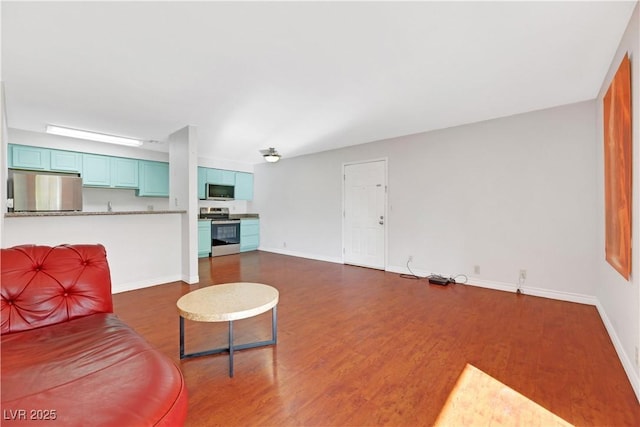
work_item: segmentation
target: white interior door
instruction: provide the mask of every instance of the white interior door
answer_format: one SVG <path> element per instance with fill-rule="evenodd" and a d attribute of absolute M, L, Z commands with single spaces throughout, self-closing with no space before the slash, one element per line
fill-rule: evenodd
<path fill-rule="evenodd" d="M 344 254 L 344 263 L 379 269 L 385 269 L 386 202 L 386 160 L 375 161 L 345 165 L 344 170 L 344 226 L 343 230 Z"/>

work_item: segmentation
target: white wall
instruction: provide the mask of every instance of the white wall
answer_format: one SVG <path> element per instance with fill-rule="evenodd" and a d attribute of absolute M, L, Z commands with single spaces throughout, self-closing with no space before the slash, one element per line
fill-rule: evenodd
<path fill-rule="evenodd" d="M 640 9 L 637 5 L 635 10 L 598 95 L 597 104 L 597 206 L 597 274 L 596 294 L 599 302 L 598 307 L 637 395 L 640 400 L 640 371 L 635 354 L 640 344 L 640 258 L 640 210 L 640 138 L 639 134 L 640 118 L 640 106 L 637 101 L 640 97 L 640 62 L 638 58 L 640 51 Z M 632 229 L 632 260 L 631 281 L 627 281 L 612 268 L 605 260 L 604 244 L 605 238 L 604 199 L 603 98 L 616 71 L 623 57 L 628 51 L 631 61 L 632 117 L 633 192 Z"/>
<path fill-rule="evenodd" d="M 2 242 L 2 238 L 4 231 L 4 212 L 7 212 L 7 189 L 5 184 L 7 181 L 7 166 L 8 168 L 7 155 L 8 128 L 6 112 L 5 95 L 4 82 L 2 78 L 2 70 L 1 59 L 2 55 L 0 55 L 0 214 L 3 214 L 0 218 L 0 243 Z M 0 4 L 0 20 L 1 22 L 2 10 L 2 4 Z M 2 45 L 1 40 L 2 38 L 0 30 L 0 46 Z"/>
<path fill-rule="evenodd" d="M 198 268 L 198 228 L 197 217 L 198 213 L 197 192 L 197 129 L 192 126 L 187 126 L 169 135 L 170 153 L 170 206 L 174 209 L 181 209 L 186 210 L 186 214 L 182 216 L 182 225 L 180 234 L 181 244 L 181 250 L 182 280 L 190 284 L 197 283 L 199 279 Z"/>
<path fill-rule="evenodd" d="M 344 149 L 283 160 L 276 163 L 257 164 L 254 169 L 254 199 L 251 207 L 260 214 L 260 249 L 336 262 L 342 262 L 341 222 L 342 218 L 342 162 L 351 159 L 350 150 Z M 364 158 L 381 157 L 376 155 L 371 156 L 363 152 Z M 367 144 L 373 148 L 376 144 Z"/>
<path fill-rule="evenodd" d="M 103 212 L 107 211 L 108 203 L 111 203 L 113 211 L 166 210 L 176 208 L 170 208 L 168 197 L 137 197 L 135 189 L 123 189 L 101 188 L 83 187 L 83 211 L 88 212 Z"/>
<path fill-rule="evenodd" d="M 260 165 L 255 166 L 256 195 L 252 206 L 261 216 L 261 249 L 340 262 L 342 258 L 342 163 L 384 157 L 388 159 L 389 188 L 388 249 L 387 270 L 404 272 L 408 255 L 413 255 L 412 270 L 423 273 L 467 274 L 473 284 L 515 290 L 520 268 L 528 271 L 524 292 L 595 304 L 595 283 L 593 266 L 596 259 L 596 185 L 595 102 L 591 101 L 433 132 L 418 134 Z M 479 265 L 481 274 L 473 276 L 473 265 Z"/>
<path fill-rule="evenodd" d="M 5 94 L 4 87 L 4 82 L 0 81 L 0 184 L 0 211 L 2 214 L 0 218 L 0 244 L 2 241 L 2 237 L 4 234 L 4 212 L 7 212 L 7 185 L 5 184 L 7 181 L 7 169 L 8 165 L 7 156 L 8 130 L 6 116 Z"/>
<path fill-rule="evenodd" d="M 253 164 L 227 160 L 228 159 L 215 159 L 204 157 L 198 157 L 198 165 L 203 167 L 221 169 L 239 171 L 253 173 Z"/>

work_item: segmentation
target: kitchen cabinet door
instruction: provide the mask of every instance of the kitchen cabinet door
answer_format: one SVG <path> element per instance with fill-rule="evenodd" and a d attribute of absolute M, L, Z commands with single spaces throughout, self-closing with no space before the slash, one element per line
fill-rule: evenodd
<path fill-rule="evenodd" d="M 82 155 L 82 171 L 83 185 L 88 186 L 99 187 L 138 188 L 138 160 L 136 159 L 105 156 L 86 153 Z"/>
<path fill-rule="evenodd" d="M 139 188 L 136 195 L 139 196 L 165 197 L 169 197 L 169 164 L 165 162 L 161 162 L 141 160 L 139 162 Z"/>
<path fill-rule="evenodd" d="M 235 180 L 236 172 L 227 170 L 217 169 L 207 169 L 207 183 L 223 185 L 228 185 L 232 186 L 235 185 Z"/>
<path fill-rule="evenodd" d="M 235 177 L 235 200 L 253 200 L 253 174 L 244 172 L 236 172 Z"/>
<path fill-rule="evenodd" d="M 110 157 L 106 156 L 90 154 L 82 154 L 82 170 L 83 186 L 111 187 L 111 166 Z"/>
<path fill-rule="evenodd" d="M 55 150 L 50 150 L 50 170 L 64 172 L 82 172 L 82 153 L 69 151 Z"/>
<path fill-rule="evenodd" d="M 243 252 L 257 250 L 259 246 L 259 219 L 241 219 L 240 236 L 240 251 Z"/>
<path fill-rule="evenodd" d="M 197 168 L 198 176 L 198 197 L 201 201 L 202 200 L 206 199 L 206 193 L 207 173 L 208 169 L 203 167 L 199 167 Z"/>
<path fill-rule="evenodd" d="M 211 220 L 198 220 L 198 257 L 206 257 L 210 256 L 212 243 L 211 228 Z"/>
<path fill-rule="evenodd" d="M 138 188 L 139 178 L 139 170 L 138 172 L 139 161 L 136 159 L 113 157 L 110 159 L 112 168 L 111 185 L 112 187 L 125 188 Z"/>
<path fill-rule="evenodd" d="M 48 149 L 35 147 L 16 145 L 10 145 L 10 156 L 9 167 L 22 169 L 43 170 L 49 170 L 50 164 L 50 150 Z"/>

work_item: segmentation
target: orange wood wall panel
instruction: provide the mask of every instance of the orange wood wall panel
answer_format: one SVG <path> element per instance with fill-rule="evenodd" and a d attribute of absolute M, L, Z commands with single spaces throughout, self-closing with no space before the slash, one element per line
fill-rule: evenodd
<path fill-rule="evenodd" d="M 625 55 L 603 99 L 604 107 L 604 135 L 605 209 L 605 249 L 606 259 L 625 279 L 629 280 L 631 269 L 631 220 L 632 198 L 632 153 L 631 130 L 631 95 L 630 62 L 628 55 Z"/>

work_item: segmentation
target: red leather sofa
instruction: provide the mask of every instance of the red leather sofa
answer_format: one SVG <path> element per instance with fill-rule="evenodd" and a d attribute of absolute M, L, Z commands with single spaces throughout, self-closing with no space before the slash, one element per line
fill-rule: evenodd
<path fill-rule="evenodd" d="M 103 245 L 62 245 L 57 247 L 25 245 L 1 250 L 1 385 L 2 425 L 127 426 L 183 426 L 187 411 L 187 394 L 182 374 L 173 361 L 153 347 L 113 313 L 110 272 Z"/>

